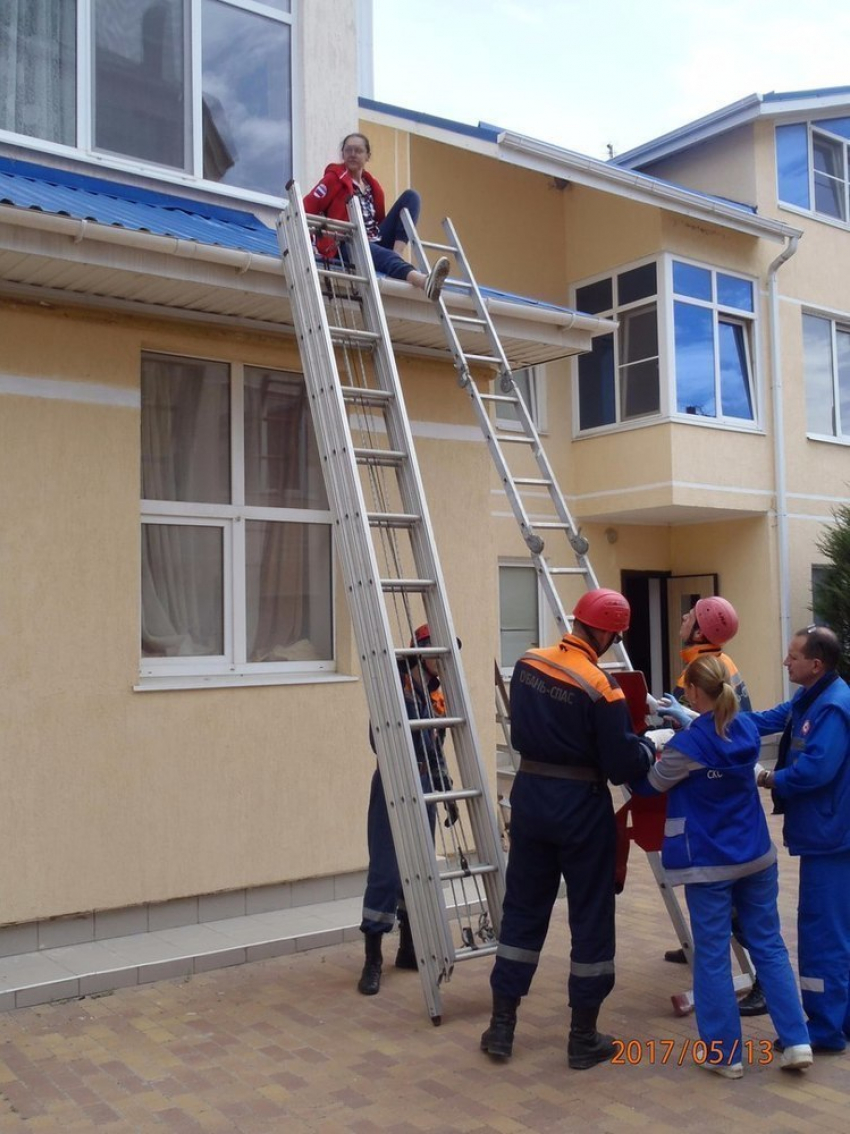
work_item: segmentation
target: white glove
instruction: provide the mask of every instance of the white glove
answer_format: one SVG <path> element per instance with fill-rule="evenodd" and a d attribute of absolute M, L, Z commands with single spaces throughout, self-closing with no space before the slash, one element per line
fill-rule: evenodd
<path fill-rule="evenodd" d="M 760 773 L 768 771 L 764 766 L 757 762 L 754 767 L 754 775 L 757 783 Z"/>

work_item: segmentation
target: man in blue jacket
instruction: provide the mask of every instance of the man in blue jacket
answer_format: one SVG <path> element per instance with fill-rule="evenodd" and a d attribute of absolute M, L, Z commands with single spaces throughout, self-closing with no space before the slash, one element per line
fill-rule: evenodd
<path fill-rule="evenodd" d="M 777 813 L 784 814 L 784 840 L 790 854 L 800 856 L 798 915 L 798 958 L 800 983 L 812 1047 L 817 1051 L 843 1051 L 850 1036 L 850 689 L 836 671 L 840 656 L 840 644 L 834 632 L 826 627 L 810 626 L 794 634 L 784 661 L 791 681 L 801 687 L 790 701 L 750 716 L 763 736 L 783 731 L 776 770 L 759 772 L 758 785 L 772 790 Z"/>

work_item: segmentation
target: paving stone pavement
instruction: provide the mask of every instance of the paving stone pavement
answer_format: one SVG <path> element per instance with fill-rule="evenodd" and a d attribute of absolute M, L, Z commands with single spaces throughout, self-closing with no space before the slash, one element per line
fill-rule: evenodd
<path fill-rule="evenodd" d="M 628 1130 L 769 1132 L 846 1131 L 850 1125 L 850 1055 L 820 1056 L 806 1075 L 783 1073 L 770 1061 L 773 1030 L 768 1016 L 744 1021 L 746 1076 L 737 1082 L 720 1079 L 694 1064 L 695 1021 L 673 1015 L 669 996 L 681 991 L 689 970 L 663 962 L 663 951 L 676 943 L 644 857 L 633 852 L 627 889 L 618 900 L 617 986 L 602 1011 L 601 1024 L 631 1044 L 620 1063 L 570 1072 L 565 1060 L 567 936 L 563 901 L 558 903 L 541 965 L 530 996 L 522 1003 L 513 1060 L 492 1062 L 477 1046 L 489 1013 L 489 961 L 462 963 L 445 989 L 442 1026 L 431 1025 L 416 974 L 387 968 L 380 996 L 365 999 L 354 990 L 361 962 L 360 944 L 347 944 L 64 1003 L 19 1009 L 0 1016 L 0 1133 L 48 1132 L 269 1134 L 279 1131 L 310 1134 L 458 1131 L 474 1134 L 593 1130 L 622 1134 Z M 797 865 L 782 851 L 780 857 L 783 924 L 793 953 Z"/>

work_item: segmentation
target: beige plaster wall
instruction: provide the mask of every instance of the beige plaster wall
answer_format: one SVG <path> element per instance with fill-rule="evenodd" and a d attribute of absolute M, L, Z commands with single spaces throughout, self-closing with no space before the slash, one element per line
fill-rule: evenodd
<path fill-rule="evenodd" d="M 140 350 L 151 349 L 298 369 L 292 341 L 2 302 L 0 308 L 3 373 L 56 381 L 52 397 L 0 395 L 0 659 L 0 724 L 7 789 L 0 798 L 0 859 L 4 864 L 0 924 L 361 869 L 366 863 L 365 812 L 374 759 L 369 748 L 365 700 L 360 682 L 134 693 L 139 661 L 139 409 L 70 400 L 82 390 L 103 402 L 111 391 L 138 392 Z M 416 442 L 442 557 L 486 751 L 492 751 L 492 647 L 495 612 L 495 567 L 486 517 L 488 459 L 483 445 L 424 438 Z M 433 364 L 415 363 L 408 379 L 413 416 L 450 417 L 457 389 L 450 366 L 436 376 L 441 395 L 434 399 Z M 351 674 L 353 661 L 347 615 L 339 610 L 340 669 Z"/>
<path fill-rule="evenodd" d="M 756 204 L 758 182 L 753 137 L 757 125 L 747 124 L 701 144 L 643 167 L 641 172 L 691 189 L 745 204 Z"/>
<path fill-rule="evenodd" d="M 298 147 L 295 154 L 295 177 L 305 189 L 318 180 L 328 162 L 339 160 L 338 147 L 343 135 L 357 129 L 358 74 L 355 46 L 356 40 L 355 0 L 311 0 L 298 6 L 299 17 L 294 24 L 296 67 L 293 86 L 293 108 L 298 128 L 293 131 Z"/>

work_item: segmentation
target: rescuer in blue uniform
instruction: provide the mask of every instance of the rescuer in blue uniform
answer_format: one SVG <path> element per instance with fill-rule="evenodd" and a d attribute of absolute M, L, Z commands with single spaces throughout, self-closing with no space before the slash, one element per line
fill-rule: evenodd
<path fill-rule="evenodd" d="M 527 994 L 536 970 L 561 880 L 566 883 L 572 944 L 568 990 L 572 1016 L 568 1047 L 569 1067 L 583 1070 L 613 1057 L 613 1038 L 596 1031 L 599 1007 L 614 985 L 615 928 L 614 923 L 616 827 L 608 780 L 618 785 L 644 775 L 652 763 L 654 746 L 633 733 L 623 692 L 596 664 L 629 627 L 630 606 L 619 592 L 600 588 L 584 594 L 573 611 L 573 629 L 555 647 L 528 651 L 516 664 L 511 683 L 511 741 L 522 757 L 511 794 L 511 839 L 500 938 L 491 979 L 493 1006 L 490 1025 L 481 1038 L 481 1049 L 493 1056 L 510 1057 L 519 1001 Z"/>
<path fill-rule="evenodd" d="M 837 672 L 841 649 L 836 633 L 826 627 L 810 626 L 795 633 L 784 660 L 791 682 L 801 687 L 792 699 L 769 710 L 748 715 L 763 736 L 783 731 L 776 769 L 759 773 L 759 786 L 772 789 L 777 812 L 784 814 L 783 836 L 790 854 L 800 857 L 798 915 L 798 961 L 800 984 L 812 1047 L 816 1051 L 843 1052 L 850 1037 L 850 689 Z"/>
<path fill-rule="evenodd" d="M 704 1066 L 723 1077 L 737 1079 L 743 1075 L 741 1022 L 732 979 L 729 937 L 734 909 L 762 978 L 766 1002 L 783 1047 L 778 1064 L 785 1070 L 803 1070 L 812 1064 L 812 1052 L 794 976 L 781 933 L 777 906 L 778 884 L 776 857 L 754 777 L 760 746 L 758 730 L 747 714 L 741 714 L 732 676 L 720 658 L 705 653 L 688 664 L 681 683 L 688 702 L 699 714 L 687 728 L 673 734 L 645 780 L 629 785 L 640 794 L 669 792 L 662 857 L 667 884 L 684 886 L 694 940 L 694 993 L 697 1024 L 708 1054 Z"/>
<path fill-rule="evenodd" d="M 364 935 L 365 959 L 357 988 L 365 996 L 379 993 L 383 962 L 382 951 L 383 936 L 393 929 L 397 917 L 399 925 L 399 944 L 394 967 L 414 970 L 418 968 L 414 944 L 406 911 L 398 865 L 380 771 L 376 768 L 372 779 L 367 820 L 369 862 L 360 929 Z M 406 659 L 399 662 L 399 674 L 409 719 L 437 718 L 446 714 L 435 663 L 431 658 L 421 658 L 416 661 Z M 451 783 L 445 760 L 440 729 L 412 730 L 412 736 L 423 792 L 450 789 Z M 415 630 L 411 645 L 426 647 L 431 645 L 430 629 L 426 623 Z M 448 826 L 457 819 L 457 804 L 446 804 Z M 436 815 L 434 804 L 426 807 L 433 835 Z M 370 730 L 370 742 L 374 745 Z"/>

